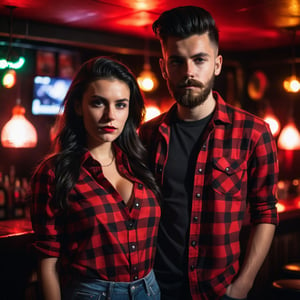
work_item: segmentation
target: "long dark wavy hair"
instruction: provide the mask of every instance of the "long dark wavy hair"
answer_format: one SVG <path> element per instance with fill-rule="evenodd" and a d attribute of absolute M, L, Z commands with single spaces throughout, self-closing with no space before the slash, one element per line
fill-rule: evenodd
<path fill-rule="evenodd" d="M 96 80 L 114 78 L 122 81 L 126 83 L 130 90 L 129 109 L 129 115 L 122 132 L 115 142 L 126 154 L 134 176 L 138 178 L 149 188 L 153 191 L 159 199 L 160 193 L 153 176 L 146 164 L 147 158 L 147 153 L 140 140 L 137 133 L 137 129 L 143 120 L 145 112 L 144 100 L 134 75 L 125 65 L 118 61 L 107 57 L 96 57 L 89 60 L 82 65 L 73 80 L 65 98 L 63 104 L 64 111 L 59 121 L 58 132 L 55 141 L 54 152 L 56 156 L 55 175 L 55 183 L 56 185 L 54 198 L 55 206 L 62 208 L 68 208 L 68 194 L 75 184 L 78 179 L 80 171 L 80 158 L 86 146 L 86 133 L 82 118 L 75 111 L 75 105 L 76 101 L 82 101 L 83 95 L 90 83 Z"/>

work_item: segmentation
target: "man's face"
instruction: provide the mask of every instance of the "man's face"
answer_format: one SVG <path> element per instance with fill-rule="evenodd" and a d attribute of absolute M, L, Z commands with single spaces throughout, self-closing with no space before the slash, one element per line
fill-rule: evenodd
<path fill-rule="evenodd" d="M 214 82 L 214 77 L 220 74 L 222 63 L 222 57 L 216 53 L 218 52 L 217 46 L 210 41 L 207 33 L 200 35 L 196 34 L 184 39 L 173 37 L 169 37 L 164 45 L 162 45 L 163 59 L 160 60 L 161 69 L 164 79 L 166 79 L 169 91 L 179 104 L 185 107 L 193 108 L 203 103 L 211 93 Z"/>

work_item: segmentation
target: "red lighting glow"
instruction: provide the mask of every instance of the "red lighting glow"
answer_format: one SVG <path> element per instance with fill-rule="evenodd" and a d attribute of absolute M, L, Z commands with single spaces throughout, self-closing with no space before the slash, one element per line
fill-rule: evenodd
<path fill-rule="evenodd" d="M 281 203 L 277 203 L 276 205 L 278 213 L 279 212 L 280 214 L 280 212 L 284 212 L 286 209 L 285 205 Z"/>
<path fill-rule="evenodd" d="M 11 69 L 10 69 L 6 71 L 2 79 L 2 85 L 6 88 L 11 88 L 15 85 L 16 81 L 16 71 Z"/>
<path fill-rule="evenodd" d="M 24 117 L 25 111 L 24 107 L 20 106 L 21 105 L 16 105 L 13 109 L 12 113 L 13 115 L 11 119 L 6 123 L 2 129 L 1 134 L 1 142 L 3 147 L 18 148 L 31 148 L 36 146 L 37 142 L 37 134 L 36 130 L 32 124 Z"/>
<path fill-rule="evenodd" d="M 146 106 L 146 112 L 145 121 L 147 121 L 159 115 L 160 115 L 161 112 L 159 108 L 155 106 Z"/>
<path fill-rule="evenodd" d="M 278 142 L 278 147 L 285 150 L 299 150 L 300 148 L 300 134 L 294 123 L 295 122 L 290 121 L 282 130 L 279 137 Z"/>
<path fill-rule="evenodd" d="M 280 128 L 280 123 L 278 119 L 273 115 L 271 114 L 267 114 L 264 118 L 265 122 L 267 122 L 269 124 L 270 128 L 271 131 L 274 137 L 275 137 L 279 134 Z"/>

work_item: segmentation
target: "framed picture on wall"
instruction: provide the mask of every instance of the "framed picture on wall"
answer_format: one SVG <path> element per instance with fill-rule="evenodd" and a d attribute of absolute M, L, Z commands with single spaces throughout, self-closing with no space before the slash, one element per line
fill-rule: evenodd
<path fill-rule="evenodd" d="M 74 55 L 67 53 L 59 53 L 58 60 L 58 65 L 59 77 L 68 78 L 72 78 L 75 72 L 76 66 L 76 60 L 74 56 Z"/>
<path fill-rule="evenodd" d="M 56 66 L 56 61 L 55 54 L 54 52 L 46 51 L 42 51 L 38 50 L 36 56 L 36 75 L 43 76 L 55 76 Z"/>

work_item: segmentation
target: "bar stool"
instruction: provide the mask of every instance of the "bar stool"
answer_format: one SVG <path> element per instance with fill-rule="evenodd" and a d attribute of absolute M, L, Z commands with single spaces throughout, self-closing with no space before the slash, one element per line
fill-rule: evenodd
<path fill-rule="evenodd" d="M 278 300 L 299 300 L 300 298 L 300 279 L 281 279 L 273 281 L 272 285 L 273 289 L 273 298 L 271 299 Z"/>
<path fill-rule="evenodd" d="M 292 263 L 291 263 L 284 265 L 282 269 L 284 276 L 284 277 L 289 278 L 300 279 L 300 262 L 294 262 Z"/>

